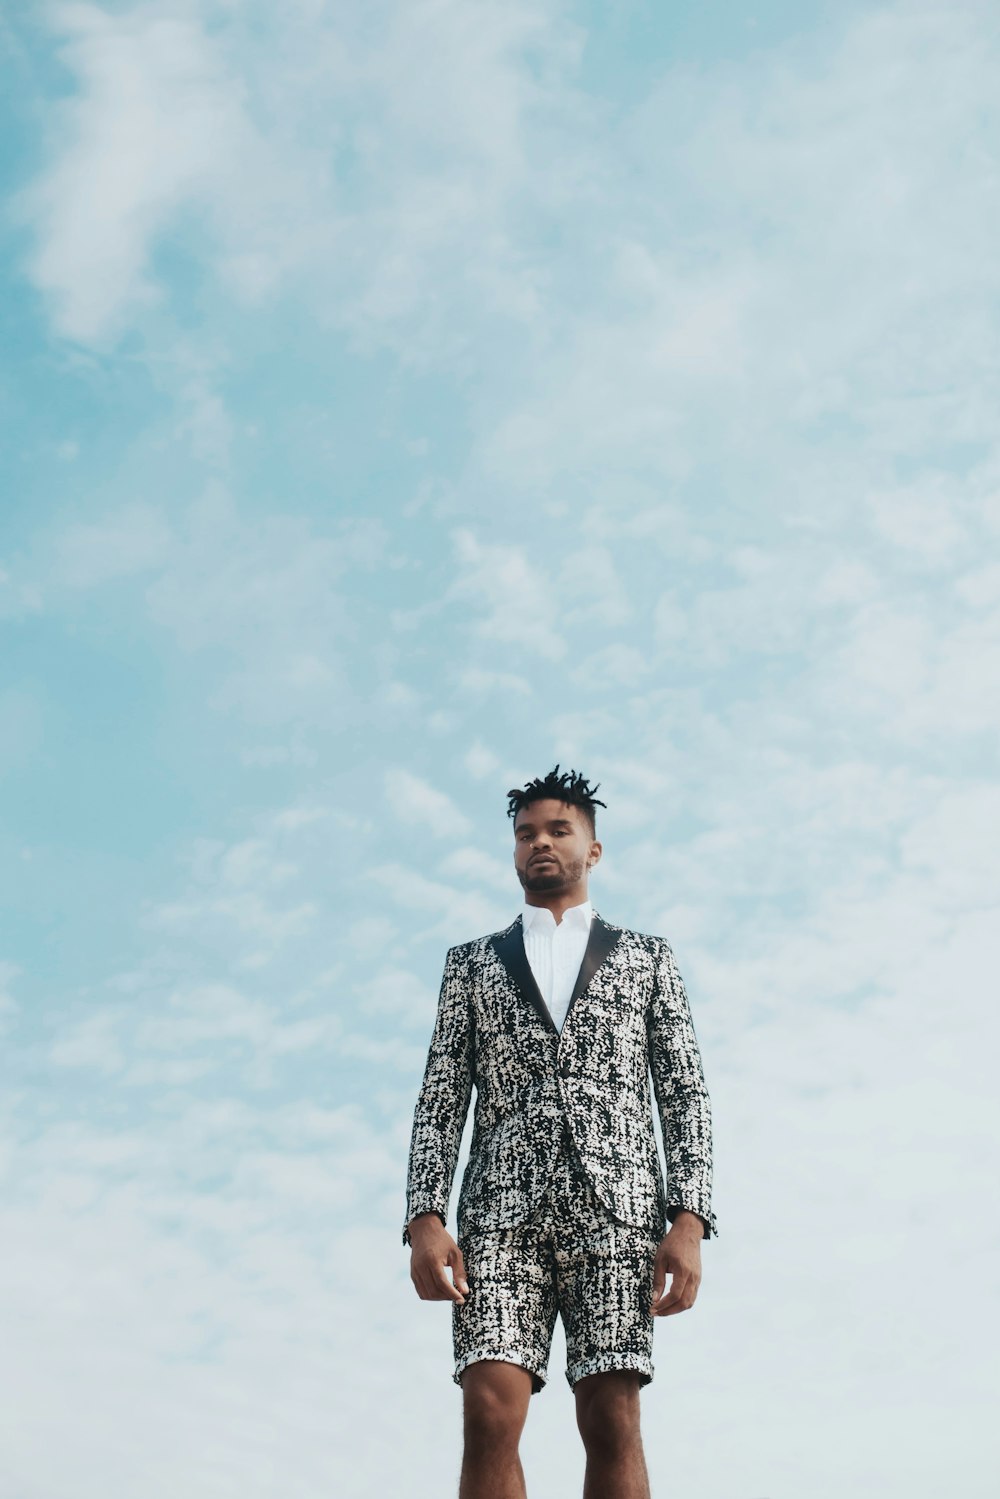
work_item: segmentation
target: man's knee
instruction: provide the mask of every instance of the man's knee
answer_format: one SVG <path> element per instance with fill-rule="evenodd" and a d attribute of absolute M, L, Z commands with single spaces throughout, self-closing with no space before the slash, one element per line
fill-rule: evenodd
<path fill-rule="evenodd" d="M 528 1371 L 516 1365 L 490 1361 L 481 1361 L 467 1367 L 462 1376 L 464 1433 L 466 1446 L 481 1451 L 517 1446 L 525 1422 L 532 1385 L 532 1377 Z"/>
<path fill-rule="evenodd" d="M 615 1371 L 584 1377 L 575 1387 L 577 1422 L 588 1453 L 613 1458 L 632 1448 L 640 1440 L 640 1378 L 626 1371 Z"/>

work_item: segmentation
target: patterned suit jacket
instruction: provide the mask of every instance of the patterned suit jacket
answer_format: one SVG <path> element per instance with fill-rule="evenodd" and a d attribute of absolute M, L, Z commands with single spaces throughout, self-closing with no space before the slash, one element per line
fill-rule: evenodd
<path fill-rule="evenodd" d="M 718 1231 L 711 1207 L 712 1153 L 710 1102 L 686 992 L 667 941 L 607 923 L 595 911 L 586 952 L 561 1032 L 557 1029 L 539 991 L 525 953 L 520 915 L 504 930 L 451 948 L 447 954 L 434 1030 L 414 1117 L 408 1165 L 406 1225 L 418 1214 L 434 1211 L 444 1223 L 473 1085 L 477 1092 L 470 1154 L 459 1197 L 456 1229 L 512 1227 L 528 1219 L 545 1190 L 557 1156 L 564 1121 L 598 1197 L 617 1219 L 662 1234 L 681 1208 L 702 1216 L 705 1238 Z M 649 1082 L 651 1074 L 668 1159 L 666 1191 L 655 1139 Z"/>

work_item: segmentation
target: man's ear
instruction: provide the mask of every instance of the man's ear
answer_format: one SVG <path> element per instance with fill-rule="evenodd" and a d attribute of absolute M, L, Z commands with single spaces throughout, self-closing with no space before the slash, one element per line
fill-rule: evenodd
<path fill-rule="evenodd" d="M 591 843 L 589 858 L 589 867 L 592 867 L 598 863 L 601 857 L 603 851 L 602 844 L 596 840 Z"/>

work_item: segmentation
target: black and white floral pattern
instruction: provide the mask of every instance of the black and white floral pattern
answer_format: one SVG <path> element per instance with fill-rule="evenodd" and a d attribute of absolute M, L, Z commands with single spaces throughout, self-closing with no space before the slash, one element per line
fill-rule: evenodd
<path fill-rule="evenodd" d="M 705 1238 L 718 1231 L 711 1207 L 712 1171 L 711 1107 L 687 995 L 668 942 L 605 922 L 595 911 L 587 950 L 561 1033 L 550 1018 L 525 957 L 520 916 L 505 930 L 449 949 L 427 1063 L 415 1111 L 408 1165 L 406 1225 L 415 1215 L 433 1211 L 445 1220 L 472 1088 L 476 1089 L 473 1136 L 458 1203 L 458 1232 L 478 1227 L 507 1228 L 526 1222 L 543 1197 L 555 1165 L 565 1124 L 597 1198 L 618 1221 L 661 1234 L 681 1208 L 702 1216 Z M 664 1182 L 653 1126 L 650 1075 L 665 1142 L 667 1178 Z"/>

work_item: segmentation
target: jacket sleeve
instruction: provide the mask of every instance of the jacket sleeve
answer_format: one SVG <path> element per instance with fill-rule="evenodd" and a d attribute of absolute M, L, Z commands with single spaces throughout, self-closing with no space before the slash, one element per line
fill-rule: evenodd
<path fill-rule="evenodd" d="M 466 950 L 460 947 L 450 949 L 446 958 L 436 1018 L 423 1079 L 415 1109 L 408 1163 L 406 1216 L 403 1229 L 403 1244 L 411 1243 L 407 1225 L 417 1215 L 433 1211 L 446 1223 L 447 1208 L 473 1085 L 474 1061 L 472 1006 Z"/>
<path fill-rule="evenodd" d="M 661 1121 L 667 1168 L 667 1218 L 672 1222 L 680 1210 L 692 1211 L 702 1219 L 705 1239 L 718 1232 L 711 1206 L 712 1182 L 712 1131 L 711 1106 L 686 991 L 668 942 L 661 940 L 653 998 L 649 1018 L 649 1051 L 654 1090 Z"/>

